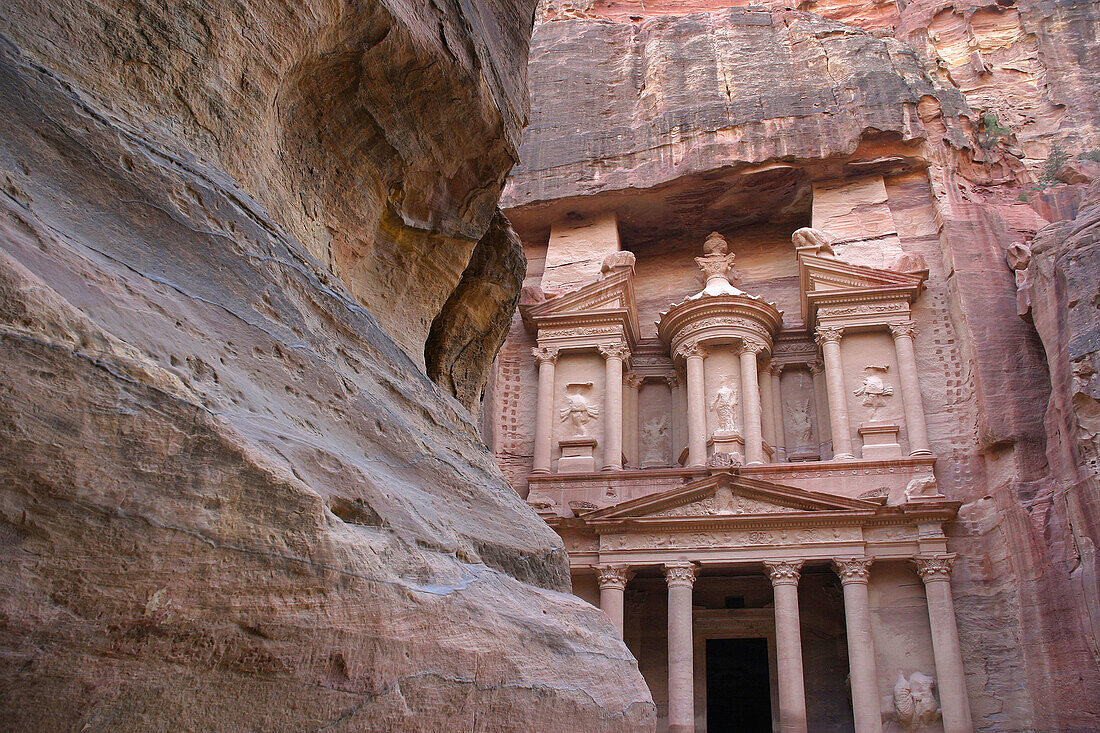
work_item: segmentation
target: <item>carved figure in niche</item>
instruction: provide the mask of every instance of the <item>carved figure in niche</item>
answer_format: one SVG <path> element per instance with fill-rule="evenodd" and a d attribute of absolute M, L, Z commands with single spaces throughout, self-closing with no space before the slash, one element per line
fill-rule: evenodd
<path fill-rule="evenodd" d="M 930 725 L 941 718 L 941 711 L 934 694 L 935 680 L 931 677 L 920 672 L 915 672 L 907 679 L 900 671 L 894 687 L 893 696 L 896 721 L 902 730 L 912 730 Z"/>
<path fill-rule="evenodd" d="M 724 385 L 717 390 L 711 405 L 717 416 L 718 420 L 717 431 L 733 432 L 736 428 L 736 415 L 738 407 L 738 397 L 734 389 L 728 385 Z"/>
<path fill-rule="evenodd" d="M 1017 291 L 1017 311 L 1019 316 L 1027 318 L 1031 309 L 1029 286 L 1029 268 L 1032 255 L 1030 247 L 1022 242 L 1014 242 L 1006 249 L 1006 258 L 1009 266 L 1014 272 Z"/>
<path fill-rule="evenodd" d="M 599 409 L 583 395 L 592 388 L 592 382 L 572 383 L 567 385 L 566 405 L 560 411 L 561 421 L 570 425 L 572 437 L 588 437 L 589 422 L 599 417 Z"/>
<path fill-rule="evenodd" d="M 809 227 L 804 227 L 795 231 L 792 236 L 792 242 L 797 249 L 812 248 L 817 255 L 830 256 L 834 256 L 832 244 L 835 238 L 831 235 L 821 230 Z"/>
<path fill-rule="evenodd" d="M 662 462 L 665 458 L 663 449 L 669 429 L 669 424 L 665 415 L 648 419 L 641 427 L 642 457 L 643 464 L 650 464 Z"/>
<path fill-rule="evenodd" d="M 874 421 L 878 410 L 886 404 L 886 398 L 893 395 L 893 388 L 885 383 L 881 375 L 886 373 L 889 369 L 888 365 L 875 365 L 871 364 L 864 367 L 865 376 L 861 385 L 852 393 L 856 396 L 861 397 L 861 404 L 869 409 L 868 421 Z"/>
<path fill-rule="evenodd" d="M 812 421 L 810 400 L 787 402 L 787 413 L 791 426 L 791 433 L 795 440 L 795 445 L 801 447 L 810 446 L 812 442 Z"/>

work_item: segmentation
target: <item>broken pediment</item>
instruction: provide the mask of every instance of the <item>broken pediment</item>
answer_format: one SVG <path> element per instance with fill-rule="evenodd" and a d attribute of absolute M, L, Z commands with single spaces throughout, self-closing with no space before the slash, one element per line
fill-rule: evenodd
<path fill-rule="evenodd" d="M 874 512 L 878 505 L 868 501 L 810 491 L 745 477 L 731 472 L 721 472 L 665 492 L 651 495 L 584 514 L 585 522 L 616 521 L 645 518 L 649 519 L 735 516 L 760 516 L 822 512 Z"/>
<path fill-rule="evenodd" d="M 539 302 L 521 306 L 520 310 L 525 324 L 529 331 L 536 333 L 541 329 L 565 327 L 597 320 L 601 322 L 611 319 L 622 323 L 632 342 L 637 340 L 639 331 L 635 298 L 632 267 L 615 267 L 606 272 L 597 280 Z"/>
<path fill-rule="evenodd" d="M 898 272 L 852 264 L 830 256 L 800 252 L 798 257 L 802 307 L 802 314 L 807 324 L 813 327 L 822 308 L 849 309 L 853 314 L 864 315 L 863 311 L 880 314 L 893 313 L 900 318 L 908 318 L 908 307 L 921 292 L 928 271 Z"/>

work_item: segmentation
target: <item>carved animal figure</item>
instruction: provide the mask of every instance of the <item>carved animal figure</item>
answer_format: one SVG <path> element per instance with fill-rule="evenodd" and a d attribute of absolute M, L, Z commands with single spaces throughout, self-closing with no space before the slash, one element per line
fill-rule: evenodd
<path fill-rule="evenodd" d="M 718 430 L 727 431 L 732 431 L 736 429 L 736 415 L 738 404 L 738 399 L 734 389 L 727 384 L 718 389 L 711 405 L 718 417 Z"/>
<path fill-rule="evenodd" d="M 917 497 L 933 497 L 942 496 L 937 487 L 936 478 L 932 475 L 927 476 L 920 476 L 913 479 L 907 484 L 904 494 L 905 498 L 909 499 Z"/>
<path fill-rule="evenodd" d="M 833 236 L 821 230 L 809 227 L 804 227 L 795 231 L 792 236 L 792 242 L 796 248 L 801 248 L 812 247 L 816 249 L 816 254 L 823 255 L 833 256 L 834 252 L 832 246 Z"/>
<path fill-rule="evenodd" d="M 912 730 L 928 726 L 941 718 L 941 712 L 934 694 L 935 679 L 920 672 L 914 672 L 908 679 L 899 671 L 893 694 L 896 721 L 903 730 Z"/>

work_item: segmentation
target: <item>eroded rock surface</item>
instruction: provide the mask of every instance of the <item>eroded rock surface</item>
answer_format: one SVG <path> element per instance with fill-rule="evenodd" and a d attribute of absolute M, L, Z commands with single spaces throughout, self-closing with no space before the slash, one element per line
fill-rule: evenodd
<path fill-rule="evenodd" d="M 432 730 L 639 730 L 652 726 L 653 708 L 635 663 L 602 613 L 570 595 L 562 543 L 510 489 L 482 445 L 471 414 L 422 372 L 425 341 L 481 241 L 509 242 L 502 223 L 489 226 L 523 118 L 523 65 L 530 9 L 519 2 L 436 7 L 430 20 L 402 4 L 198 5 L 188 7 L 106 2 L 61 7 L 17 2 L 0 11 L 0 459 L 0 719 L 11 729 Z M 483 340 L 473 358 L 448 358 L 452 391 L 477 395 L 498 319 L 516 296 L 506 285 L 481 292 Z M 442 339 L 440 354 L 461 352 L 460 331 Z"/>

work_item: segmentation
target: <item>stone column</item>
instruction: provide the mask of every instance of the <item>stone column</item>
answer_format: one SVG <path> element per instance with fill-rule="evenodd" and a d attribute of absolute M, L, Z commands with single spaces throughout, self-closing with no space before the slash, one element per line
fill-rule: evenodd
<path fill-rule="evenodd" d="M 762 434 L 765 442 L 769 443 L 774 451 L 777 451 L 775 425 L 774 421 L 775 413 L 773 402 L 774 390 L 772 373 L 769 365 L 760 369 L 758 378 L 760 396 L 762 423 Z M 771 461 L 778 461 L 777 453 L 773 453 Z M 765 452 L 765 462 L 770 460 Z"/>
<path fill-rule="evenodd" d="M 939 691 L 945 733 L 971 733 L 972 725 L 964 672 L 950 585 L 950 574 L 956 554 L 933 554 L 917 556 L 914 560 L 919 574 L 925 586 L 937 677 L 936 683 Z"/>
<path fill-rule="evenodd" d="M 603 421 L 604 429 L 604 439 L 603 470 L 622 470 L 623 422 L 623 364 L 629 353 L 625 345 L 600 345 L 598 349 L 605 359 L 605 395 Z"/>
<path fill-rule="evenodd" d="M 596 567 L 600 593 L 600 607 L 608 616 L 619 633 L 620 637 L 624 637 L 624 598 L 626 585 L 633 576 L 627 565 L 608 565 Z"/>
<path fill-rule="evenodd" d="M 851 557 L 834 559 L 834 569 L 842 582 L 853 707 L 856 733 L 878 733 L 882 730 L 878 688 L 878 678 L 871 626 L 871 613 L 868 589 L 870 557 Z"/>
<path fill-rule="evenodd" d="M 769 367 L 770 374 L 771 372 L 773 420 L 775 435 L 776 462 L 786 461 L 785 431 L 781 384 L 781 376 L 783 369 L 783 365 L 772 362 Z"/>
<path fill-rule="evenodd" d="M 854 455 L 848 413 L 847 399 L 840 348 L 840 341 L 843 328 L 817 327 L 817 343 L 822 347 L 834 454 L 833 459 L 846 460 L 854 459 Z"/>
<path fill-rule="evenodd" d="M 626 442 L 627 455 L 631 466 L 637 467 L 641 465 L 639 440 L 640 434 L 639 391 L 644 379 L 639 375 L 632 373 L 626 376 L 626 400 L 624 437 Z"/>
<path fill-rule="evenodd" d="M 686 360 L 687 384 L 687 419 L 689 454 L 688 466 L 706 466 L 706 441 L 707 437 L 706 420 L 706 404 L 704 374 L 704 361 L 707 351 L 695 342 L 681 345 L 678 353 Z"/>
<path fill-rule="evenodd" d="M 825 445 L 831 442 L 830 416 L 828 410 L 828 400 L 825 382 L 823 361 L 813 361 L 808 366 L 812 377 L 814 394 L 815 416 L 815 427 L 820 451 L 823 458 L 826 454 Z"/>
<path fill-rule="evenodd" d="M 764 453 L 762 443 L 761 399 L 758 379 L 757 353 L 763 350 L 763 344 L 749 340 L 744 340 L 739 353 L 740 359 L 746 459 L 748 465 L 764 464 Z"/>
<path fill-rule="evenodd" d="M 533 473 L 550 473 L 552 447 L 551 442 L 553 419 L 555 383 L 555 364 L 559 353 L 557 348 L 540 347 L 532 350 L 538 365 L 539 374 L 536 407 L 536 422 L 535 427 Z"/>
<path fill-rule="evenodd" d="M 678 464 L 679 457 L 683 446 L 683 429 L 679 415 L 681 380 L 678 374 L 674 374 L 665 378 L 669 387 L 670 397 L 670 406 L 669 419 L 672 448 L 671 462 L 674 466 Z"/>
<path fill-rule="evenodd" d="M 664 567 L 668 591 L 668 727 L 669 733 L 691 733 L 695 730 L 694 717 L 694 681 L 693 674 L 694 646 L 692 624 L 693 586 L 697 569 L 693 563 L 685 561 L 665 563 Z"/>
<path fill-rule="evenodd" d="M 773 588 L 779 688 L 780 728 L 781 733 L 807 733 L 807 722 L 798 600 L 798 585 L 802 560 L 788 561 L 763 561 L 768 569 Z"/>
<path fill-rule="evenodd" d="M 900 383 L 911 455 L 932 455 L 928 437 L 925 416 L 917 371 L 914 344 L 916 329 L 913 321 L 907 321 L 902 323 L 890 325 L 890 330 L 893 337 L 898 361 Z"/>

